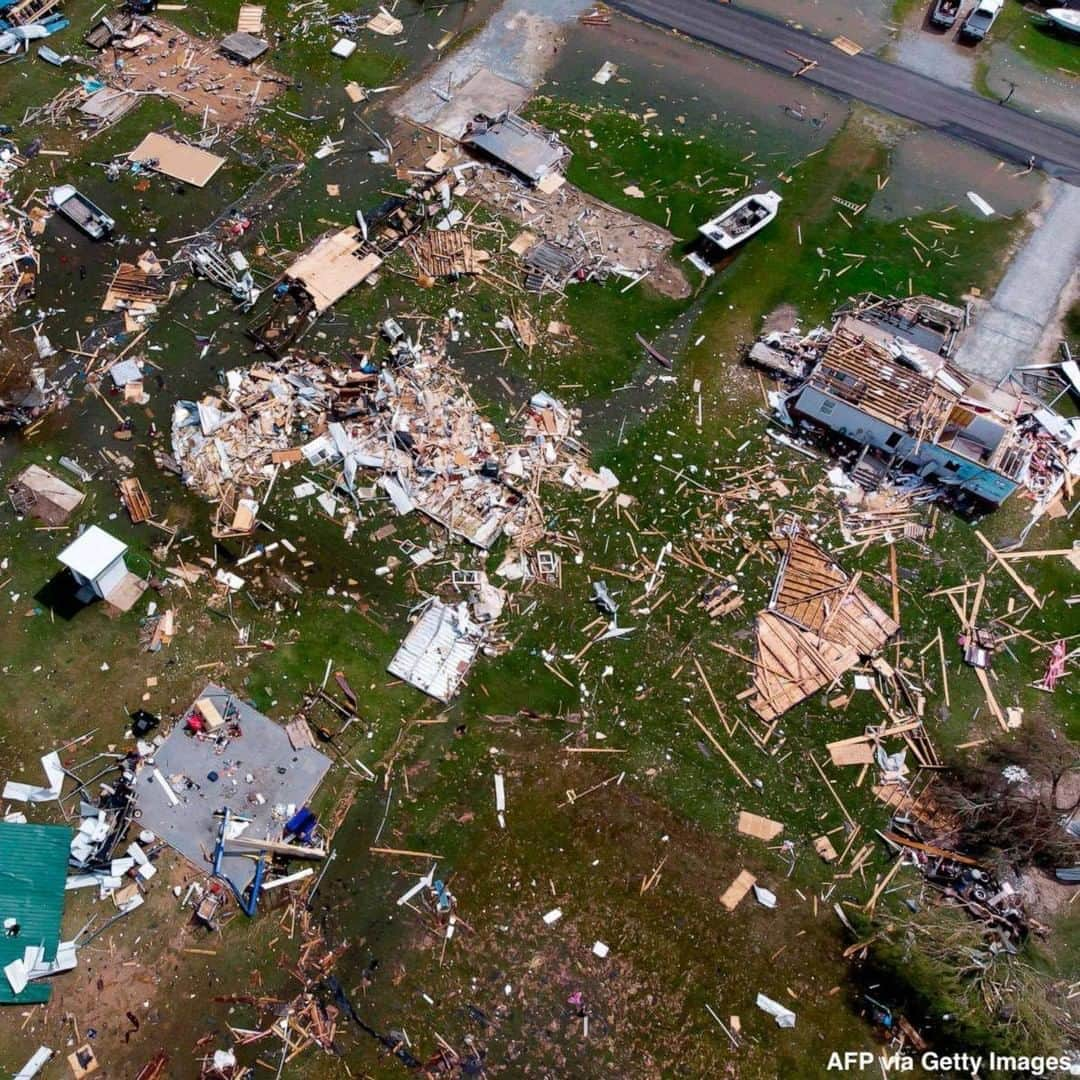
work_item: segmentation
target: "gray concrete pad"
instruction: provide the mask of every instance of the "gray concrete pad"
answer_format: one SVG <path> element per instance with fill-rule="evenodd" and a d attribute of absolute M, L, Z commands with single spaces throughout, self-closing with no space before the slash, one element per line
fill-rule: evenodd
<path fill-rule="evenodd" d="M 956 356 L 957 363 L 964 368 L 998 380 L 1014 367 L 1032 362 L 1045 329 L 1053 319 L 1061 296 L 1080 263 L 1080 188 L 1052 180 L 1052 201 L 1036 229 L 1016 254 L 988 306 L 977 313 L 974 326 L 968 331 Z"/>
<path fill-rule="evenodd" d="M 331 766 L 331 760 L 314 748 L 292 749 L 285 729 L 221 686 L 209 684 L 200 696 L 209 698 L 224 717 L 227 706 L 237 714 L 242 735 L 235 738 L 196 737 L 189 734 L 183 721 L 172 730 L 156 753 L 152 763 L 142 768 L 135 787 L 141 815 L 140 827 L 150 829 L 202 871 L 209 873 L 221 820 L 213 815 L 227 806 L 236 814 L 253 819 L 244 836 L 278 838 L 285 818 L 274 808 L 305 805 Z M 221 869 L 242 890 L 255 875 L 255 860 L 241 855 L 226 854 Z M 174 807 L 154 774 L 155 766 L 170 784 L 180 802 Z M 212 771 L 219 775 L 215 782 L 207 777 Z"/>
<path fill-rule="evenodd" d="M 591 0 L 505 0 L 474 37 L 428 70 L 392 104 L 393 113 L 457 139 L 476 111 L 498 111 L 518 108 L 542 79 L 556 55 L 556 48 L 563 41 L 564 26 L 594 6 Z M 446 103 L 444 96 L 449 86 L 452 99 L 462 92 L 463 101 Z M 481 79 L 468 85 L 479 73 Z"/>

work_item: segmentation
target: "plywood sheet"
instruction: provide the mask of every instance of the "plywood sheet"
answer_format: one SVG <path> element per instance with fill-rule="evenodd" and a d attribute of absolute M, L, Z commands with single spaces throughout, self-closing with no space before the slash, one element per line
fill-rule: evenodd
<path fill-rule="evenodd" d="M 851 743 L 845 742 L 827 744 L 833 764 L 838 766 L 871 764 L 874 760 L 874 752 L 873 747 L 869 741 Z"/>
<path fill-rule="evenodd" d="M 176 141 L 158 133 L 151 132 L 146 135 L 142 141 L 127 157 L 132 161 L 156 160 L 155 171 L 201 188 L 207 184 L 225 162 L 224 158 L 201 149 Z"/>
<path fill-rule="evenodd" d="M 265 7 L 260 5 L 241 4 L 239 11 L 236 31 L 258 35 L 262 33 Z"/>
<path fill-rule="evenodd" d="M 720 897 L 720 903 L 729 912 L 734 910 L 750 890 L 757 880 L 749 871 L 743 870 Z"/>
<path fill-rule="evenodd" d="M 740 811 L 738 821 L 737 828 L 740 833 L 766 841 L 774 839 L 783 832 L 784 827 L 782 823 L 770 819 L 747 811 Z"/>

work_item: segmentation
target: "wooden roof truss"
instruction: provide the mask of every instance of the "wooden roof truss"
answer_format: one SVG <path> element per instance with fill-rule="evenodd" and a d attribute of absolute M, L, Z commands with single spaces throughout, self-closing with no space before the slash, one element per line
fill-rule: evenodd
<path fill-rule="evenodd" d="M 900 626 L 859 587 L 861 573 L 850 576 L 819 546 L 807 537 L 796 521 L 788 521 L 773 541 L 780 552 L 780 562 L 768 608 L 757 616 L 754 691 L 749 704 L 765 721 L 771 721 L 800 701 L 837 680 L 863 658 L 879 651 Z"/>

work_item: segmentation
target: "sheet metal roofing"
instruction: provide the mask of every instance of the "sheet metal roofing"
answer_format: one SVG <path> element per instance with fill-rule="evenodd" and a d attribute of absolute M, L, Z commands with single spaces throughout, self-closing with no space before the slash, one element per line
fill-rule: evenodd
<path fill-rule="evenodd" d="M 389 672 L 444 703 L 449 702 L 456 692 L 476 657 L 483 640 L 483 630 L 469 618 L 465 605 L 449 606 L 435 599 L 412 628 L 388 666 Z"/>
<path fill-rule="evenodd" d="M 26 947 L 44 945 L 46 960 L 52 960 L 56 956 L 65 901 L 65 887 L 72 830 L 64 826 L 0 822 L 0 922 L 13 917 L 19 925 L 19 933 L 10 937 L 0 931 L 0 969 L 23 957 Z M 49 1000 L 51 987 L 48 979 L 31 981 L 17 996 L 6 978 L 0 973 L 0 1004 L 42 1003 Z"/>

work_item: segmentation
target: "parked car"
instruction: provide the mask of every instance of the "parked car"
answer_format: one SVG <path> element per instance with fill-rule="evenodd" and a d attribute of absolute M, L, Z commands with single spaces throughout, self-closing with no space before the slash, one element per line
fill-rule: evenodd
<path fill-rule="evenodd" d="M 940 29 L 947 30 L 953 26 L 959 14 L 960 0 L 936 0 L 929 17 L 930 25 Z"/>
<path fill-rule="evenodd" d="M 978 41 L 983 40 L 1003 7 L 1004 0 L 979 0 L 970 12 L 962 24 L 958 35 L 961 40 Z"/>

